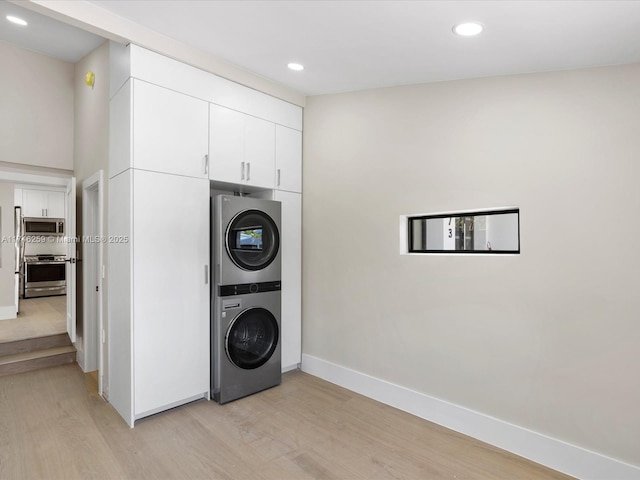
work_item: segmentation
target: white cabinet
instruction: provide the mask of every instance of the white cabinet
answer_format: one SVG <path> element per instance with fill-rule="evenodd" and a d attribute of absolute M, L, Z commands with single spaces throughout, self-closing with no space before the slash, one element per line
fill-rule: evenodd
<path fill-rule="evenodd" d="M 65 192 L 47 192 L 47 199 L 46 216 L 54 218 L 65 218 L 66 213 L 65 204 Z"/>
<path fill-rule="evenodd" d="M 275 156 L 275 124 L 246 114 L 217 105 L 210 104 L 210 130 L 209 139 L 210 163 L 209 178 L 222 182 L 268 188 L 274 188 Z"/>
<path fill-rule="evenodd" d="M 132 229 L 133 261 L 133 280 L 132 289 L 135 294 L 133 309 L 133 325 L 135 380 L 135 416 L 144 416 L 177 402 L 203 397 L 209 390 L 209 280 L 208 276 L 209 250 L 209 180 L 135 170 L 133 174 L 133 217 L 136 221 Z"/>
<path fill-rule="evenodd" d="M 281 233 L 282 286 L 281 297 L 282 308 L 281 312 L 282 356 L 282 366 L 284 371 L 296 368 L 301 362 L 301 230 L 301 194 L 282 191 L 274 191 L 274 200 L 280 201 L 282 210 Z"/>
<path fill-rule="evenodd" d="M 112 134 L 110 140 L 110 148 L 113 153 L 110 165 L 110 178 L 129 168 L 133 168 L 199 178 L 208 178 L 208 149 L 209 119 L 208 102 L 136 79 L 130 79 L 118 92 L 111 102 L 110 130 Z"/>
<path fill-rule="evenodd" d="M 276 163 L 276 182 L 275 189 L 301 193 L 302 189 L 302 132 L 286 127 L 280 125 L 276 125 L 276 141 L 275 145 L 276 149 L 275 159 Z"/>
<path fill-rule="evenodd" d="M 233 183 L 245 182 L 244 119 L 245 115 L 240 112 L 211 104 L 210 109 L 210 178 L 219 181 Z"/>
<path fill-rule="evenodd" d="M 109 244 L 110 265 L 109 314 L 110 401 L 131 427 L 135 420 L 203 397 L 209 397 L 209 180 L 131 169 L 110 181 L 109 200 L 109 234 L 114 241 Z"/>
<path fill-rule="evenodd" d="M 208 178 L 207 166 L 208 144 L 208 103 L 202 100 L 138 80 L 133 80 L 133 132 L 134 136 L 132 158 L 134 168 L 200 178 Z"/>
<path fill-rule="evenodd" d="M 274 188 L 275 148 L 275 123 L 247 115 L 245 117 L 245 150 L 246 172 L 246 180 L 248 184 L 261 187 L 270 188 Z"/>
<path fill-rule="evenodd" d="M 109 211 L 109 400 L 124 419 L 133 427 L 135 420 L 209 395 L 209 249 L 209 203 L 210 187 L 204 161 L 208 145 L 208 104 L 177 93 L 130 79 L 111 101 L 110 160 Z"/>
<path fill-rule="evenodd" d="M 22 189 L 22 214 L 27 217 L 65 218 L 65 196 L 64 192 L 54 191 L 40 190 Z"/>

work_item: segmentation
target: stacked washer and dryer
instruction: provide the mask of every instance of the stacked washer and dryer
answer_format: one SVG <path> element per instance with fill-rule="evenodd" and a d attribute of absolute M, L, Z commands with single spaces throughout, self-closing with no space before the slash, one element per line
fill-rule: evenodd
<path fill-rule="evenodd" d="M 214 268 L 214 279 L 212 283 L 211 364 L 211 395 L 220 405 L 280 384 L 281 380 L 281 350 L 280 339 L 281 317 L 281 262 L 280 241 L 281 207 L 279 202 L 254 198 L 228 195 L 212 196 L 212 253 L 211 258 Z"/>

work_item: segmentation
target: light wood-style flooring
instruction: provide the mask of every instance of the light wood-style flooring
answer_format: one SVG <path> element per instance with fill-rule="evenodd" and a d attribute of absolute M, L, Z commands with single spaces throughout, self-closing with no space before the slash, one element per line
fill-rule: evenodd
<path fill-rule="evenodd" d="M 20 340 L 58 334 L 66 332 L 66 295 L 34 298 L 20 300 L 20 313 L 16 319 L 6 320 L 0 320 L 0 342 Z"/>
<path fill-rule="evenodd" d="M 0 479 L 271 479 L 275 480 L 296 479 L 564 479 L 568 477 L 518 457 L 298 371 L 285 373 L 282 385 L 223 406 L 202 400 L 140 421 L 131 430 L 110 405 L 97 396 L 95 376 L 83 374 L 76 364 L 0 377 Z"/>

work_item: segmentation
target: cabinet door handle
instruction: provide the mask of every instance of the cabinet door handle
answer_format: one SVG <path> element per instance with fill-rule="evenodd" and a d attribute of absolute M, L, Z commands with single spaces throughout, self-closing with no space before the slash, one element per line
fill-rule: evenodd
<path fill-rule="evenodd" d="M 208 176 L 209 174 L 209 156 L 207 153 L 204 157 L 204 174 Z"/>
<path fill-rule="evenodd" d="M 205 282 L 203 283 L 208 284 L 209 282 L 209 269 L 208 265 L 204 265 Z"/>
<path fill-rule="evenodd" d="M 245 178 L 245 162 L 241 162 L 241 180 L 244 180 Z"/>
<path fill-rule="evenodd" d="M 247 162 L 247 181 L 250 181 L 250 162 Z"/>
<path fill-rule="evenodd" d="M 281 169 L 277 169 L 277 186 L 280 186 L 281 182 Z"/>

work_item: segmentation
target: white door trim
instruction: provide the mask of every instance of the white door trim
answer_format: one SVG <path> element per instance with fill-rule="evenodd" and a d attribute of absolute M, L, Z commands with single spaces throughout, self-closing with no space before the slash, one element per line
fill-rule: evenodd
<path fill-rule="evenodd" d="M 83 330 L 85 338 L 83 351 L 84 357 L 83 365 L 89 370 L 93 370 L 95 363 L 93 359 L 97 358 L 98 382 L 99 395 L 103 394 L 104 349 L 103 336 L 103 289 L 104 267 L 103 263 L 104 253 L 104 229 L 103 225 L 104 213 L 104 175 L 103 170 L 99 170 L 82 182 L 82 205 L 83 233 L 82 237 L 83 305 Z M 96 273 L 98 285 L 97 299 L 95 293 L 95 278 L 90 275 L 91 270 Z M 89 253 L 89 248 L 97 245 L 97 251 L 95 256 Z M 89 215 L 97 210 L 97 219 L 90 219 Z M 95 225 L 94 230 L 90 233 L 86 229 L 88 225 Z M 87 332 L 92 332 L 92 341 L 87 340 Z M 89 192 L 97 192 L 96 196 L 90 194 Z M 97 205 L 91 205 L 97 199 Z M 96 312 L 97 319 L 91 312 Z M 88 264 L 90 259 L 94 265 Z"/>

